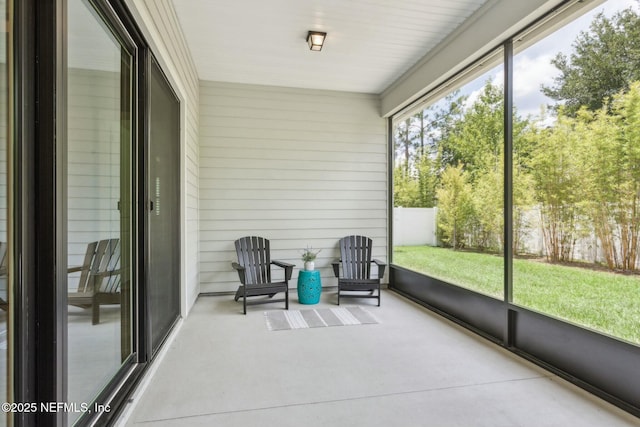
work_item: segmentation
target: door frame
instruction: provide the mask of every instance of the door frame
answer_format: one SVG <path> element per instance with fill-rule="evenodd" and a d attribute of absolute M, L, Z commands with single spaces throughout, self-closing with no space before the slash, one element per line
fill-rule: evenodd
<path fill-rule="evenodd" d="M 13 301 L 9 313 L 13 322 L 13 354 L 9 355 L 13 402 L 66 402 L 68 374 L 67 361 L 67 326 L 66 171 L 64 167 L 66 152 L 66 47 L 67 43 L 66 26 L 67 0 L 40 1 L 36 0 L 13 1 L 12 70 L 14 80 L 10 89 L 11 103 L 9 107 L 13 142 L 10 161 L 15 165 L 10 182 L 12 195 L 10 231 L 13 235 L 11 268 L 16 278 L 12 284 Z M 134 136 L 132 151 L 132 191 L 134 226 L 132 233 L 134 281 L 132 331 L 133 348 L 130 356 L 95 401 L 111 408 L 110 412 L 83 415 L 76 425 L 86 425 L 98 421 L 102 424 L 118 418 L 129 395 L 141 379 L 151 359 L 151 352 L 146 340 L 147 320 L 145 316 L 147 265 L 145 239 L 147 209 L 142 189 L 146 187 L 145 145 L 146 127 L 144 119 L 147 115 L 146 88 L 148 45 L 124 3 L 119 0 L 87 0 L 122 37 L 131 40 L 135 55 L 134 62 L 132 131 Z M 68 424 L 65 411 L 46 412 L 37 411 L 14 414 L 14 426 L 60 426 Z"/>

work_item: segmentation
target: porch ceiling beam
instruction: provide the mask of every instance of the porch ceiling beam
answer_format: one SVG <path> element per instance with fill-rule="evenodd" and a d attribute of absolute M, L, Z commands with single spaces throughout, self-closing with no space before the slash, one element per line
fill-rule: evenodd
<path fill-rule="evenodd" d="M 466 67 L 511 36 L 555 7 L 563 3 L 563 0 L 495 0 L 487 3 L 464 25 L 445 39 L 440 45 L 426 56 L 382 93 L 381 106 L 381 116 L 388 117 L 437 86 Z"/>

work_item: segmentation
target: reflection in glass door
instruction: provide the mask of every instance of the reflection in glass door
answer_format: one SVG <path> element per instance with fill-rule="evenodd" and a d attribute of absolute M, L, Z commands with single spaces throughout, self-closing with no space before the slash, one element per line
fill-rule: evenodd
<path fill-rule="evenodd" d="M 10 143 L 8 122 L 9 88 L 9 66 L 10 62 L 8 44 L 10 42 L 8 21 L 3 18 L 0 22 L 0 402 L 9 402 L 12 397 L 8 394 L 9 386 L 8 364 L 9 348 L 9 288 L 8 261 L 9 257 L 8 214 L 8 161 L 9 143 Z M 9 17 L 7 0 L 0 0 L 0 16 Z M 0 426 L 7 425 L 9 414 L 1 414 L 0 419 Z"/>
<path fill-rule="evenodd" d="M 131 163 L 132 139 L 131 126 L 132 56 L 101 20 L 89 3 L 81 0 L 68 0 L 68 102 L 67 106 L 68 128 L 67 156 L 68 276 L 68 402 L 79 404 L 92 402 L 121 367 L 122 363 L 131 352 L 131 318 L 130 287 L 132 277 L 131 268 Z M 69 413 L 69 423 L 73 424 L 81 414 Z"/>

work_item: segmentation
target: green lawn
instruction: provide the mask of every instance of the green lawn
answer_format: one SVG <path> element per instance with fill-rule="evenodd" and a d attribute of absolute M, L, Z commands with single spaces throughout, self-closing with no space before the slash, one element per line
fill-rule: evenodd
<path fill-rule="evenodd" d="M 618 274 L 584 268 L 554 265 L 532 260 L 515 259 L 513 265 L 513 278 L 514 303 L 635 343 L 640 345 L 640 276 Z M 427 274 L 433 277 L 501 299 L 503 294 L 503 259 L 499 256 L 424 246 L 394 247 L 394 264 Z"/>

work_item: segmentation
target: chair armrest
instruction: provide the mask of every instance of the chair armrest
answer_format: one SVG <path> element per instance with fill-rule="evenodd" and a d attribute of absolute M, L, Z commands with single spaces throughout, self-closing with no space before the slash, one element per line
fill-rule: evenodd
<path fill-rule="evenodd" d="M 339 278 L 339 268 L 341 261 L 342 260 L 336 260 L 332 262 L 333 271 L 336 278 Z"/>
<path fill-rule="evenodd" d="M 378 276 L 381 280 L 383 278 L 386 266 L 386 263 L 381 262 L 380 260 L 374 259 L 371 261 L 374 262 L 378 267 Z"/>
<path fill-rule="evenodd" d="M 73 267 L 69 267 L 68 269 L 68 273 L 77 272 L 78 272 L 83 270 L 83 266 L 77 266 Z"/>
<path fill-rule="evenodd" d="M 242 266 L 235 262 L 234 263 L 233 261 L 232 266 L 238 273 L 240 281 L 244 286 L 245 284 L 245 267 Z"/>
<path fill-rule="evenodd" d="M 116 269 L 118 270 L 101 271 L 103 272 L 93 273 L 97 276 L 108 277 L 116 275 L 121 274 L 121 269 Z"/>
<path fill-rule="evenodd" d="M 271 263 L 275 265 L 284 269 L 285 269 L 285 278 L 287 281 L 291 279 L 292 273 L 295 266 L 294 264 L 287 263 L 280 261 L 276 260 L 272 260 Z"/>

